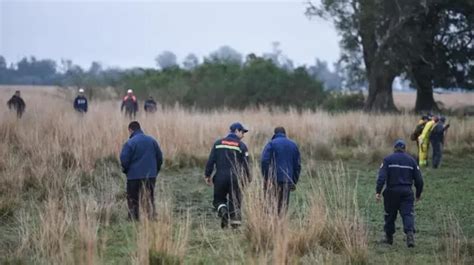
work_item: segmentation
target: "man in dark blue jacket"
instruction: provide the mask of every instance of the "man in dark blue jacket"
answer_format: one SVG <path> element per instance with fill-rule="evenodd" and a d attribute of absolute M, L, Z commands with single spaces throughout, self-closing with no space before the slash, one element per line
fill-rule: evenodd
<path fill-rule="evenodd" d="M 241 140 L 248 131 L 243 125 L 237 122 L 230 126 L 230 133 L 225 137 L 215 142 L 211 150 L 205 171 L 205 181 L 210 186 L 214 183 L 214 194 L 213 205 L 217 211 L 218 215 L 221 219 L 221 227 L 224 228 L 228 226 L 230 218 L 230 223 L 233 228 L 238 227 L 241 223 L 241 219 L 240 208 L 242 200 L 240 186 L 249 180 L 250 176 L 248 161 L 248 150 L 246 146 Z M 213 170 L 216 169 L 214 176 L 212 177 Z"/>
<path fill-rule="evenodd" d="M 139 220 L 139 200 L 144 197 L 146 201 L 145 209 L 151 218 L 155 215 L 154 194 L 154 186 L 163 161 L 163 156 L 160 147 L 156 140 L 152 137 L 144 134 L 140 127 L 140 125 L 136 120 L 129 124 L 128 129 L 130 134 L 130 138 L 124 145 L 121 152 L 120 157 L 121 164 L 123 171 L 127 176 L 127 199 L 129 211 L 129 218 L 135 220 Z"/>
<path fill-rule="evenodd" d="M 288 207 L 289 201 L 290 191 L 295 190 L 299 177 L 301 169 L 300 154 L 297 144 L 293 141 L 287 138 L 285 129 L 282 127 L 277 127 L 274 131 L 274 135 L 269 143 L 264 148 L 261 158 L 261 168 L 264 179 L 264 188 L 275 193 L 278 203 L 278 213 L 286 212 Z"/>
<path fill-rule="evenodd" d="M 86 113 L 88 109 L 88 103 L 87 99 L 84 95 L 84 89 L 80 88 L 82 89 L 79 89 L 79 95 L 75 98 L 74 103 L 74 109 L 78 112 L 82 113 Z"/>
<path fill-rule="evenodd" d="M 445 117 L 440 117 L 439 121 L 437 122 L 432 131 L 430 135 L 430 141 L 432 148 L 433 151 L 432 156 L 432 164 L 433 168 L 438 168 L 441 162 L 444 142 L 445 134 L 446 130 L 449 128 L 449 124 L 445 125 L 445 121 L 446 121 Z"/>
<path fill-rule="evenodd" d="M 405 153 L 406 143 L 402 140 L 397 140 L 394 145 L 394 153 L 384 158 L 383 162 L 379 170 L 376 186 L 376 198 L 377 202 L 381 200 L 381 192 L 385 185 L 383 193 L 384 200 L 385 220 L 384 231 L 385 229 L 385 237 L 383 242 L 389 244 L 393 244 L 393 235 L 395 232 L 395 222 L 398 210 L 403 220 L 404 231 L 407 237 L 406 239 L 408 247 L 414 247 L 415 220 L 414 213 L 414 195 L 412 189 L 413 183 L 416 188 L 416 201 L 420 199 L 423 188 L 423 179 L 419 168 L 416 162 L 412 157 Z"/>

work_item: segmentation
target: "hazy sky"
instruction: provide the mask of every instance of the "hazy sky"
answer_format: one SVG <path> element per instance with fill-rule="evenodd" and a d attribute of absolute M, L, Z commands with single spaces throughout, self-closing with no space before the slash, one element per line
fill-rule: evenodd
<path fill-rule="evenodd" d="M 167 50 L 174 52 L 180 61 L 191 52 L 202 58 L 223 45 L 228 45 L 244 54 L 254 52 L 259 55 L 272 49 L 271 42 L 280 41 L 283 52 L 298 65 L 305 64 L 313 64 L 316 57 L 331 63 L 335 62 L 339 56 L 338 37 L 332 25 L 328 22 L 318 19 L 309 20 L 304 14 L 306 1 L 301 0 L 283 1 L 122 1 L 26 1 L 0 0 L 0 53 L 10 62 L 16 62 L 24 56 L 34 55 L 38 58 L 51 58 L 56 60 L 67 58 L 83 66 L 89 66 L 92 61 L 96 60 L 107 66 L 129 67 L 134 66 L 156 66 L 154 58 L 161 52 Z"/>

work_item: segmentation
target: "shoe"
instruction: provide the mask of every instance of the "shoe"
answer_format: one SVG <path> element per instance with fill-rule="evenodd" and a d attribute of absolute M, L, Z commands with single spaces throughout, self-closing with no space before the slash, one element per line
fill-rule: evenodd
<path fill-rule="evenodd" d="M 415 247 L 415 241 L 413 232 L 408 232 L 406 236 L 408 237 L 406 239 L 407 245 L 408 248 L 412 248 Z"/>
<path fill-rule="evenodd" d="M 240 227 L 241 225 L 241 221 L 239 220 L 232 220 L 231 219 L 230 224 L 233 229 L 236 229 Z"/>
<path fill-rule="evenodd" d="M 221 228 L 225 228 L 228 227 L 229 219 L 229 213 L 226 205 L 220 205 L 218 209 L 218 215 L 221 219 Z"/>
<path fill-rule="evenodd" d="M 381 243 L 386 244 L 392 245 L 393 243 L 393 235 L 391 235 L 385 234 L 385 235 L 381 241 Z"/>

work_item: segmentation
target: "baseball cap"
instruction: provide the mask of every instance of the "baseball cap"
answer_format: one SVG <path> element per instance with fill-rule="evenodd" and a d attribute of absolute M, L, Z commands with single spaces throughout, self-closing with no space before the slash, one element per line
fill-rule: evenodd
<path fill-rule="evenodd" d="M 84 89 L 80 88 L 82 89 L 79 89 L 79 93 L 84 93 Z"/>
<path fill-rule="evenodd" d="M 397 139 L 394 143 L 394 148 L 405 148 L 406 145 L 404 140 L 402 139 Z"/>
<path fill-rule="evenodd" d="M 127 92 L 128 93 L 133 93 L 133 90 L 132 89 L 128 89 Z"/>
<path fill-rule="evenodd" d="M 236 122 L 232 124 L 231 123 L 230 130 L 232 132 L 238 131 L 236 130 L 243 131 L 244 133 L 248 132 L 248 129 L 244 128 L 244 127 L 241 123 L 237 122 Z"/>

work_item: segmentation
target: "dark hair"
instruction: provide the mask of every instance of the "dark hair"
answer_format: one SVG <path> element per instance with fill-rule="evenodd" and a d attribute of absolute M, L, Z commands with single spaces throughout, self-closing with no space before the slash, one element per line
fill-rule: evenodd
<path fill-rule="evenodd" d="M 281 126 L 277 127 L 274 129 L 274 134 L 283 133 L 281 134 L 286 134 L 285 128 Z"/>
<path fill-rule="evenodd" d="M 133 131 L 135 131 L 141 129 L 140 125 L 138 121 L 132 121 L 128 126 L 129 129 Z"/>

